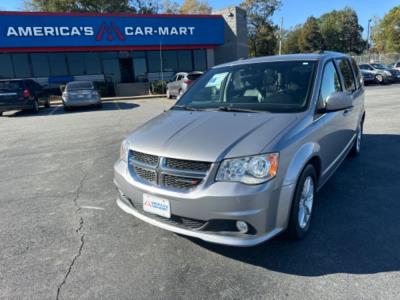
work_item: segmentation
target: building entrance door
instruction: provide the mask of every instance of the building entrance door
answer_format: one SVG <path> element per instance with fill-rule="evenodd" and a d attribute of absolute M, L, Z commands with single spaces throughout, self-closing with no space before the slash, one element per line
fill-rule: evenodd
<path fill-rule="evenodd" d="M 133 82 L 134 80 L 134 72 L 132 60 L 131 58 L 120 58 L 119 60 L 121 76 L 121 82 L 124 83 Z"/>

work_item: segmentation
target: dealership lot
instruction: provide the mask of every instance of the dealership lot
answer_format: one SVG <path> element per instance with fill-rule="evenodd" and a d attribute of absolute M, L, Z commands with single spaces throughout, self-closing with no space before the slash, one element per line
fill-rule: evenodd
<path fill-rule="evenodd" d="M 122 212 L 115 204 L 117 193 L 113 184 L 113 165 L 119 154 L 120 142 L 130 131 L 168 108 L 174 102 L 163 99 L 107 102 L 102 110 L 82 109 L 64 113 L 61 106 L 44 109 L 37 115 L 20 112 L 9 112 L 0 118 L 0 236 L 0 298 L 70 299 L 75 298 L 91 299 L 95 298 L 124 299 L 284 298 L 299 299 L 341 298 L 394 299 L 400 294 L 400 217 L 400 84 L 387 86 L 369 86 L 366 93 L 367 114 L 362 156 L 346 161 L 319 194 L 313 230 L 307 238 L 300 242 L 291 242 L 281 237 L 254 248 L 232 248 L 209 244 L 177 235 L 148 225 Z"/>

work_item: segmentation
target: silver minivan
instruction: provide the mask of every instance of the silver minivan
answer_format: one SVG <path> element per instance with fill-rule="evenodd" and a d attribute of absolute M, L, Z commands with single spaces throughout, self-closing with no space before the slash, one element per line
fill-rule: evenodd
<path fill-rule="evenodd" d="M 365 117 L 363 80 L 354 60 L 344 54 L 331 52 L 315 54 L 283 55 L 242 60 L 213 67 L 198 80 L 194 84 L 171 109 L 136 129 L 122 142 L 120 156 L 114 167 L 115 174 L 114 181 L 119 192 L 117 203 L 124 211 L 148 223 L 170 231 L 215 243 L 238 246 L 252 246 L 263 242 L 285 231 L 293 238 L 302 238 L 310 229 L 315 206 L 316 194 L 349 154 L 356 155 L 360 153 L 363 127 Z"/>

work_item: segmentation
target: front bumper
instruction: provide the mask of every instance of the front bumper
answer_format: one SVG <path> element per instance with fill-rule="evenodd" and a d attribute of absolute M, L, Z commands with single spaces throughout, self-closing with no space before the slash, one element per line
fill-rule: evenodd
<path fill-rule="evenodd" d="M 208 186 L 200 186 L 188 192 L 176 192 L 141 183 L 134 180 L 128 170 L 127 163 L 120 160 L 114 165 L 114 182 L 119 191 L 120 195 L 117 201 L 118 206 L 126 212 L 148 223 L 173 232 L 197 238 L 214 243 L 236 246 L 254 246 L 271 238 L 285 229 L 288 219 L 294 185 L 290 185 L 274 189 L 273 181 L 260 185 L 251 186 L 237 183 L 216 182 Z M 243 233 L 233 230 L 220 230 L 214 228 L 210 230 L 207 226 L 195 229 L 176 225 L 161 217 L 145 213 L 141 210 L 144 193 L 151 194 L 169 200 L 171 208 L 171 215 L 198 220 L 210 223 L 218 221 L 234 222 L 240 220 L 249 224 L 254 230 L 248 233 Z"/>

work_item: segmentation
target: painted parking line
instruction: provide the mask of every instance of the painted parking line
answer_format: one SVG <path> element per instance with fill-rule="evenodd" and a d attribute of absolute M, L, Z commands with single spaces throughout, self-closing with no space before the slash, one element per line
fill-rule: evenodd
<path fill-rule="evenodd" d="M 53 109 L 52 109 L 48 115 L 53 115 L 60 107 L 61 109 L 61 105 L 60 105 L 58 106 L 57 106 Z"/>

